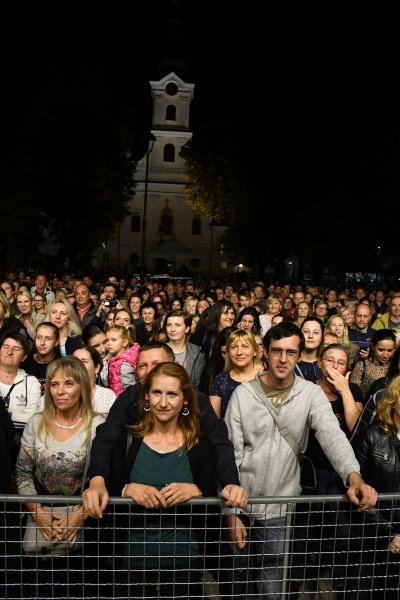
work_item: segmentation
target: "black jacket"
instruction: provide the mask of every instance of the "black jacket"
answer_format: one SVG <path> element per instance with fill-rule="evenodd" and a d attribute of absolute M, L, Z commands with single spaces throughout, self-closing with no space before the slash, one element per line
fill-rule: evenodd
<path fill-rule="evenodd" d="M 360 472 L 365 481 L 376 489 L 378 493 L 398 493 L 400 489 L 400 442 L 395 431 L 387 434 L 377 425 L 373 424 L 366 429 L 362 435 L 358 438 L 354 448 L 356 456 L 360 464 Z M 391 535 L 391 521 L 399 523 L 400 519 L 400 508 L 397 501 L 394 505 L 395 509 L 393 512 L 393 506 L 391 501 L 379 501 L 379 509 L 370 509 L 365 515 L 367 521 L 379 523 L 379 535 Z"/>
<path fill-rule="evenodd" d="M 82 329 L 83 330 L 87 325 L 92 324 L 101 325 L 101 318 L 96 315 L 98 308 L 94 304 L 92 300 L 90 302 L 90 307 L 84 315 L 81 321 L 76 302 L 73 303 L 73 306 L 76 313 Z"/>
<path fill-rule="evenodd" d="M 66 352 L 68 356 L 73 354 L 74 351 L 78 348 L 79 348 L 81 341 L 81 337 L 79 334 L 78 336 L 72 337 L 67 337 L 67 339 L 65 345 Z"/>
<path fill-rule="evenodd" d="M 217 494 L 215 486 L 213 474 L 214 452 L 213 446 L 208 438 L 204 436 L 200 436 L 199 443 L 188 451 L 188 457 L 193 478 L 193 481 L 201 491 L 203 496 L 208 497 L 215 497 Z M 142 443 L 144 439 L 133 436 L 127 452 L 127 438 L 125 430 L 121 436 L 121 444 L 114 445 L 114 448 L 111 473 L 111 478 L 109 484 L 109 491 L 112 496 L 120 496 L 125 483 L 129 483 L 131 471 Z"/>
<path fill-rule="evenodd" d="M 114 444 L 119 442 L 121 432 L 126 429 L 126 425 L 132 424 L 138 419 L 138 408 L 140 396 L 140 383 L 130 386 L 120 394 L 112 406 L 105 422 L 98 426 L 92 445 L 89 472 L 89 477 L 102 476 L 107 482 L 110 478 L 111 458 Z M 239 477 L 235 461 L 233 445 L 229 439 L 226 425 L 224 421 L 217 418 L 208 397 L 197 391 L 197 396 L 201 414 L 200 420 L 201 432 L 210 439 L 215 449 L 215 477 L 218 484 L 222 488 L 229 484 L 239 484 Z"/>
<path fill-rule="evenodd" d="M 4 339 L 9 333 L 21 333 L 27 337 L 28 337 L 27 331 L 23 324 L 20 320 L 15 317 L 11 315 L 12 316 L 4 318 L 4 322 L 0 329 L 0 339 Z"/>
<path fill-rule="evenodd" d="M 365 481 L 376 489 L 379 493 L 396 493 L 400 491 L 400 441 L 394 431 L 387 435 L 379 426 L 374 424 L 367 428 L 364 433 L 360 437 L 355 445 L 354 449 L 361 468 L 361 473 Z"/>
<path fill-rule="evenodd" d="M 15 427 L 7 410 L 3 401 L 1 399 L 0 404 L 0 468 L 0 494 L 16 493 L 12 489 L 12 482 L 13 460 L 12 456 L 13 452 L 13 445 L 15 433 Z"/>

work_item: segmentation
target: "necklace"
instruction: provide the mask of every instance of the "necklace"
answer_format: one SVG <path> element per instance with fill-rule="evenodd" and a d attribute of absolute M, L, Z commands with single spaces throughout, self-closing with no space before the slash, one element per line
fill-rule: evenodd
<path fill-rule="evenodd" d="M 81 420 L 81 418 L 79 418 L 77 422 L 71 425 L 65 425 L 59 424 L 55 419 L 55 425 L 63 429 L 70 430 L 74 428 L 78 425 Z"/>

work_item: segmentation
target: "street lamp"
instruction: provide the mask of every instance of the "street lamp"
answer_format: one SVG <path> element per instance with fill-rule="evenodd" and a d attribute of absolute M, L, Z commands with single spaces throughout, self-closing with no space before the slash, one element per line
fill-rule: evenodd
<path fill-rule="evenodd" d="M 145 276 L 145 261 L 146 239 L 147 215 L 148 184 L 149 160 L 149 156 L 153 149 L 154 143 L 156 140 L 156 138 L 151 131 L 147 131 L 144 137 L 144 141 L 146 150 L 145 175 L 144 200 L 143 211 L 142 229 L 141 252 L 141 282 L 144 286 Z"/>

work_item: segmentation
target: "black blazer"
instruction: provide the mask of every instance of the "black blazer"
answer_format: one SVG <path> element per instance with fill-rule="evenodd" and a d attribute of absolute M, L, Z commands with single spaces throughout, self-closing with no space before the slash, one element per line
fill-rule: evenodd
<path fill-rule="evenodd" d="M 112 406 L 105 422 L 97 427 L 96 436 L 92 443 L 89 471 L 89 478 L 96 476 L 102 476 L 108 482 L 111 470 L 111 458 L 114 445 L 117 441 L 121 444 L 120 434 L 125 430 L 127 425 L 133 424 L 138 419 L 138 409 L 141 387 L 139 383 L 134 386 L 130 386 L 120 394 Z M 218 419 L 211 405 L 208 397 L 197 391 L 197 396 L 201 414 L 200 421 L 201 433 L 207 436 L 211 441 L 215 449 L 215 466 L 214 471 L 216 483 L 222 488 L 229 484 L 239 484 L 239 476 L 235 461 L 233 445 L 228 436 L 226 424 L 222 419 Z"/>

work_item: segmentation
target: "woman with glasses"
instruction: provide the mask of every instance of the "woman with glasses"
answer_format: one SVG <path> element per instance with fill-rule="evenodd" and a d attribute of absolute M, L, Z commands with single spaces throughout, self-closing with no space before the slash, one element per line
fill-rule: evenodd
<path fill-rule="evenodd" d="M 323 349 L 318 360 L 321 374 L 316 383 L 322 390 L 329 401 L 333 412 L 338 421 L 340 428 L 349 440 L 349 438 L 363 408 L 363 396 L 360 387 L 349 382 L 348 369 L 349 356 L 347 352 L 341 344 L 330 344 Z M 349 535 L 349 526 L 347 513 L 349 509 L 347 503 L 339 503 L 339 511 L 336 503 L 328 503 L 325 511 L 317 505 L 313 504 L 309 533 L 310 539 L 323 540 L 324 548 L 322 561 L 326 567 L 333 565 L 331 574 L 334 587 L 339 586 L 344 576 L 343 569 L 340 564 L 347 549 L 347 539 Z M 320 495 L 345 494 L 346 490 L 342 480 L 323 451 L 312 429 L 305 454 L 308 480 L 303 477 L 303 493 L 311 493 Z"/>
<path fill-rule="evenodd" d="M 320 298 L 316 300 L 313 307 L 313 311 L 314 315 L 320 319 L 324 324 L 328 317 L 328 304 L 326 300 Z"/>
<path fill-rule="evenodd" d="M 36 313 L 45 315 L 46 312 L 47 300 L 45 295 L 40 293 L 35 293 L 33 297 L 33 303 L 34 309 Z"/>
<path fill-rule="evenodd" d="M 348 327 L 343 317 L 338 314 L 334 314 L 327 319 L 325 326 L 325 334 L 329 333 L 334 335 L 338 338 L 337 342 L 343 345 L 347 351 L 349 356 L 349 366 L 350 370 L 359 358 L 359 350 L 358 345 L 350 341 L 348 333 Z"/>

